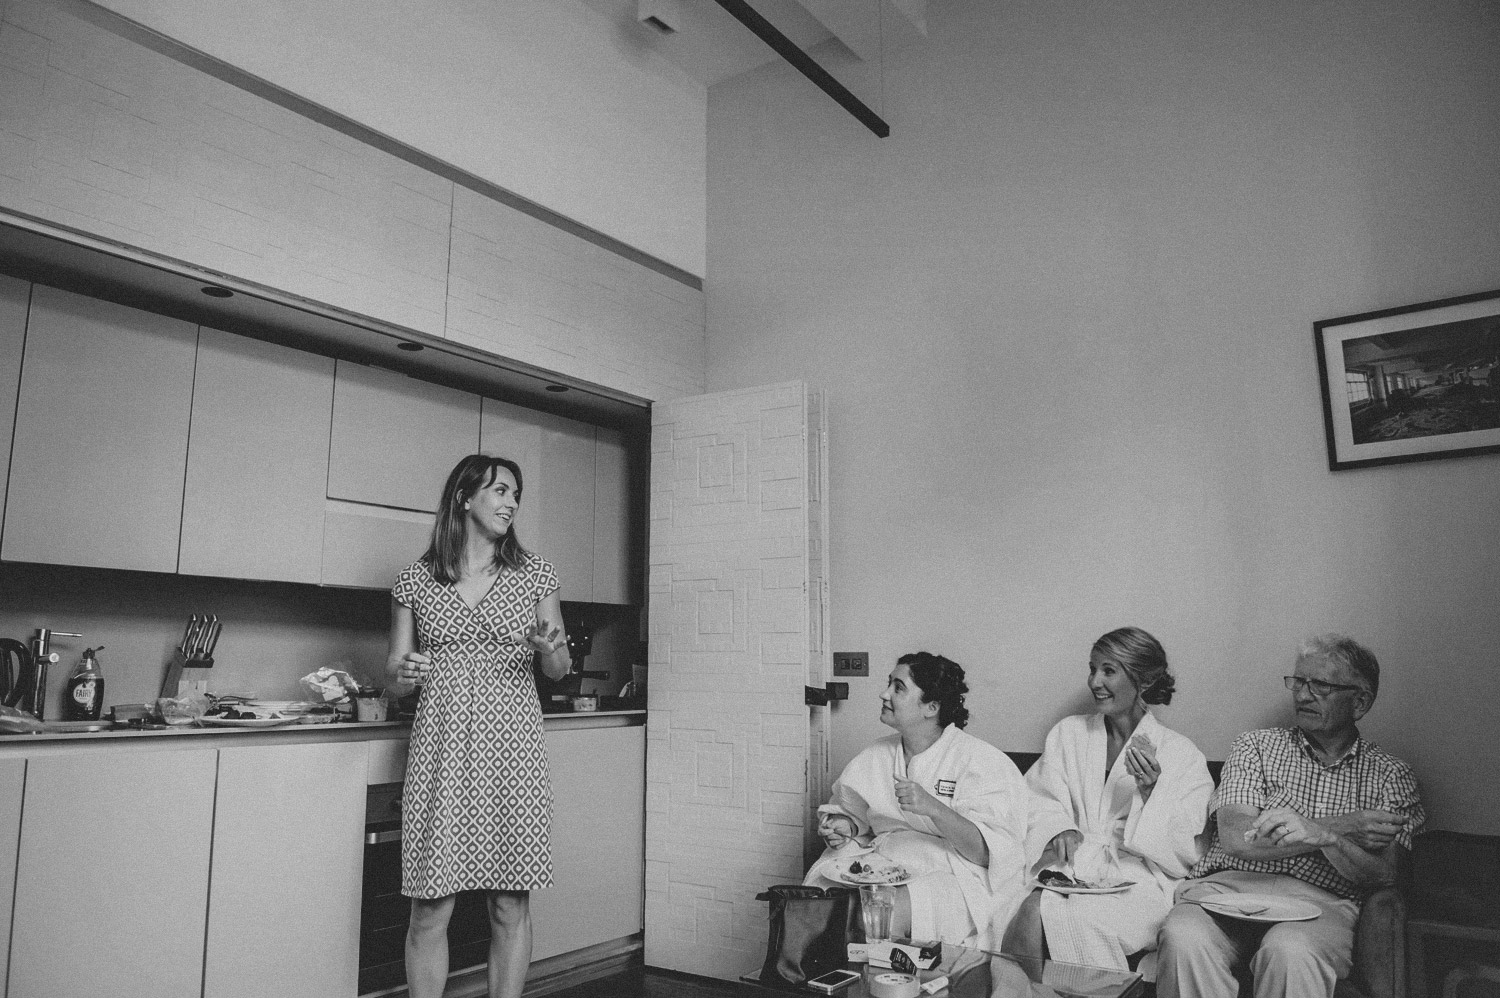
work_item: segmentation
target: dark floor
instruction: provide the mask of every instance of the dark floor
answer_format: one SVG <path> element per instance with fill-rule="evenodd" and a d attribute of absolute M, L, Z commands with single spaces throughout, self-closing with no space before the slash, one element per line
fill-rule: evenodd
<path fill-rule="evenodd" d="M 758 989 L 727 982 L 667 971 L 649 970 L 636 966 L 620 974 L 552 993 L 547 998 L 744 998 L 767 993 Z"/>

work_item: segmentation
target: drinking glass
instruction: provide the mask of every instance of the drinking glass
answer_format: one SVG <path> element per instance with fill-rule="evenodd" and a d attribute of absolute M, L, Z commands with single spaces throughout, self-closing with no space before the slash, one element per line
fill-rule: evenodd
<path fill-rule="evenodd" d="M 859 889 L 862 918 L 866 941 L 870 943 L 890 941 L 892 921 L 895 904 L 895 887 L 883 884 L 861 885 Z"/>

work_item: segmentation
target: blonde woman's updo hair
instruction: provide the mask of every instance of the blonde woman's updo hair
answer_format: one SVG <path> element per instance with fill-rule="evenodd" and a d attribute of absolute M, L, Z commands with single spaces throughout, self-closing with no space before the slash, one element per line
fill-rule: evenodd
<path fill-rule="evenodd" d="M 1169 670 L 1166 654 L 1160 642 L 1149 633 L 1137 627 L 1123 627 L 1105 634 L 1094 643 L 1092 651 L 1109 657 L 1123 668 L 1135 685 L 1143 702 L 1152 705 L 1168 705 L 1175 690 L 1175 679 Z"/>

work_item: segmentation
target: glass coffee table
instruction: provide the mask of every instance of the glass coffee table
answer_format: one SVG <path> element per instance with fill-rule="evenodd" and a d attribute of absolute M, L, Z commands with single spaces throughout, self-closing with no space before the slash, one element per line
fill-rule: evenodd
<path fill-rule="evenodd" d="M 931 970 L 917 972 L 923 982 L 942 976 L 950 978 L 946 989 L 937 992 L 934 998 L 1139 998 L 1146 992 L 1141 974 L 990 952 L 944 943 L 941 961 Z M 876 974 L 890 973 L 889 969 L 849 963 L 848 969 L 861 973 L 861 979 L 835 993 L 834 998 L 869 998 L 868 981 Z M 758 971 L 740 978 L 743 982 L 783 994 L 816 994 L 811 989 L 761 984 Z"/>

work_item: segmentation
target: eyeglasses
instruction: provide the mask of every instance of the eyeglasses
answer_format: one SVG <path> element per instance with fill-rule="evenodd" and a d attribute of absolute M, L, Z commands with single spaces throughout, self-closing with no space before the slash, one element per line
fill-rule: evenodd
<path fill-rule="evenodd" d="M 1309 689 L 1315 698 L 1322 699 L 1337 691 L 1363 691 L 1363 687 L 1351 685 L 1330 683 L 1319 680 L 1310 680 L 1295 676 L 1283 676 L 1284 684 L 1287 689 L 1295 693 L 1301 692 L 1304 687 Z"/>

